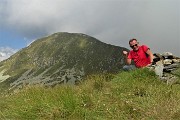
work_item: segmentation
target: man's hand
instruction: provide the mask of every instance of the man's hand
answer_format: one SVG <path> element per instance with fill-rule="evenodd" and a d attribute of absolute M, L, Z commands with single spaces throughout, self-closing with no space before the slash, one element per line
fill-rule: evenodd
<path fill-rule="evenodd" d="M 128 52 L 127 51 L 123 51 L 123 55 L 127 56 L 128 54 Z"/>
<path fill-rule="evenodd" d="M 128 52 L 127 51 L 123 51 L 123 56 L 124 54 L 126 64 L 130 65 L 131 63 L 131 59 L 128 59 Z"/>
<path fill-rule="evenodd" d="M 146 66 L 147 67 L 153 66 L 152 65 L 152 63 L 151 63 Z"/>

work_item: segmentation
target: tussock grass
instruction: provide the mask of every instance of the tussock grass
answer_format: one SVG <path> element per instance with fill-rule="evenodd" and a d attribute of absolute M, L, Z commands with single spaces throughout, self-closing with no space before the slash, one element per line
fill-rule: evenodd
<path fill-rule="evenodd" d="M 111 120 L 132 119 L 136 120 L 143 119 L 164 119 L 162 120 L 179 119 L 180 117 L 180 88 L 179 84 L 170 86 L 160 81 L 153 72 L 146 69 L 140 69 L 129 72 L 122 72 L 116 75 L 109 74 L 93 75 L 89 76 L 81 83 L 77 86 L 60 85 L 53 88 L 47 88 L 36 86 L 27 87 L 19 92 L 11 95 L 1 96 L 0 99 L 0 119 L 12 119 L 25 120 L 30 119 L 47 120 L 51 119 L 60 120 L 66 119 L 73 120 Z"/>

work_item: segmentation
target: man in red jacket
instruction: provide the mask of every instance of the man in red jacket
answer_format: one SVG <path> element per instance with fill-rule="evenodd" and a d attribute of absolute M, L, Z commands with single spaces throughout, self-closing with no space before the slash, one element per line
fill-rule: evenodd
<path fill-rule="evenodd" d="M 141 47 L 136 39 L 131 39 L 129 42 L 129 44 L 132 49 L 130 52 L 124 51 L 123 50 L 124 57 L 125 55 L 125 60 L 127 64 L 127 65 L 122 68 L 125 70 L 130 70 L 135 68 L 139 68 L 146 67 L 151 65 L 153 61 L 153 55 L 150 49 L 150 48 L 145 45 L 141 45 Z M 135 64 L 135 66 L 131 65 L 130 65 L 132 61 L 133 60 Z"/>

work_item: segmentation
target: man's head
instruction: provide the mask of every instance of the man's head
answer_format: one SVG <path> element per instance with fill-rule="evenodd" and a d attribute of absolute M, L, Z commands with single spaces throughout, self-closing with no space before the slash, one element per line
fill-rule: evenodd
<path fill-rule="evenodd" d="M 139 49 L 139 45 L 137 44 L 139 44 L 137 40 L 133 38 L 134 39 L 130 39 L 129 42 L 130 47 L 135 51 L 137 51 Z"/>

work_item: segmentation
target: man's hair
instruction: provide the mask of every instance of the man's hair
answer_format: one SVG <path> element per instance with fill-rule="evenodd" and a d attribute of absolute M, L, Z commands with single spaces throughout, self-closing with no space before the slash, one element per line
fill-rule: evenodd
<path fill-rule="evenodd" d="M 133 38 L 129 40 L 129 45 L 130 43 L 130 42 L 135 41 L 137 42 L 137 39 Z"/>

